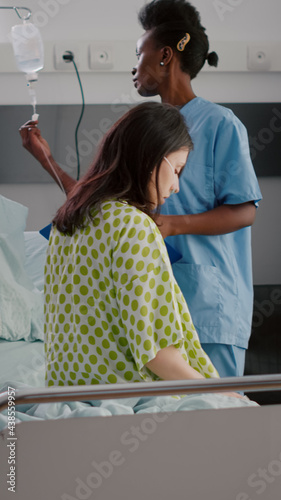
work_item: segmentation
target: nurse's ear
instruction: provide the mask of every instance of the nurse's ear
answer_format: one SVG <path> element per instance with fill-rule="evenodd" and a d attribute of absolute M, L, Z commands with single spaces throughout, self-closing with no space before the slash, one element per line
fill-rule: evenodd
<path fill-rule="evenodd" d="M 162 57 L 162 59 L 160 64 L 163 66 L 167 66 L 171 61 L 174 55 L 174 53 L 173 49 L 169 46 L 166 46 L 161 49 Z"/>

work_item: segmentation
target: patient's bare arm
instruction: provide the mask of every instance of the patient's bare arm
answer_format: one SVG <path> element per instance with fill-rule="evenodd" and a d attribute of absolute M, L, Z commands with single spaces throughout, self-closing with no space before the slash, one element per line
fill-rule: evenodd
<path fill-rule="evenodd" d="M 49 146 L 46 140 L 41 136 L 41 132 L 37 127 L 38 121 L 29 121 L 22 125 L 19 130 L 22 140 L 23 147 L 33 155 L 61 188 L 62 186 L 65 191 L 67 195 L 76 183 L 76 180 L 69 176 L 56 162 L 53 157 Z"/>
<path fill-rule="evenodd" d="M 171 380 L 194 379 L 204 379 L 203 375 L 202 375 L 192 368 L 184 359 L 181 354 L 179 350 L 174 347 L 174 344 L 159 350 L 155 358 L 146 363 L 146 367 L 154 373 L 164 380 Z"/>
<path fill-rule="evenodd" d="M 146 363 L 146 367 L 151 371 L 164 380 L 186 380 L 205 379 L 202 375 L 195 370 L 185 361 L 180 352 L 174 345 L 170 345 L 160 350 L 155 357 L 155 358 Z M 240 394 L 233 392 L 224 392 L 223 395 L 239 398 L 244 398 Z"/>

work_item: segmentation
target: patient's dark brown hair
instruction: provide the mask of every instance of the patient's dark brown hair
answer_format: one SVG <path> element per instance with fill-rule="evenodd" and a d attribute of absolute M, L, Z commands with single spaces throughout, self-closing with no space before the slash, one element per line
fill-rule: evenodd
<path fill-rule="evenodd" d="M 148 186 L 152 171 L 156 166 L 156 185 L 158 196 L 158 174 L 163 157 L 182 148 L 192 149 L 193 145 L 184 120 L 178 109 L 168 104 L 150 102 L 140 104 L 134 107 L 115 123 L 105 136 L 101 144 L 97 155 L 88 171 L 73 188 L 67 200 L 57 213 L 53 221 L 59 231 L 65 234 L 73 234 L 76 228 L 82 228 L 92 217 L 91 213 L 93 208 L 98 208 L 103 201 L 113 199 L 125 201 L 153 217 L 153 207 L 149 199 Z"/>

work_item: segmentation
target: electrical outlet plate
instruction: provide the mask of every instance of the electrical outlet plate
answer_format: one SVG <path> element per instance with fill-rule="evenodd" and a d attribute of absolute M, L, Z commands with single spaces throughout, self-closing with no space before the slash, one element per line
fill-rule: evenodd
<path fill-rule="evenodd" d="M 93 43 L 89 45 L 89 68 L 92 70 L 101 70 L 101 71 L 113 69 L 114 66 L 113 61 L 113 45 L 107 44 L 99 44 Z"/>
<path fill-rule="evenodd" d="M 247 66 L 249 70 L 254 71 L 259 71 L 261 72 L 265 71 L 269 71 L 271 67 L 271 55 L 270 46 L 264 44 L 262 45 L 252 44 L 247 46 Z"/>
<path fill-rule="evenodd" d="M 65 42 L 57 43 L 54 48 L 54 66 L 56 70 L 63 71 L 73 71 L 73 64 L 64 60 L 63 55 L 68 51 L 73 52 L 76 65 L 77 65 L 78 70 L 81 65 L 82 50 L 80 45 L 72 42 L 69 43 Z"/>

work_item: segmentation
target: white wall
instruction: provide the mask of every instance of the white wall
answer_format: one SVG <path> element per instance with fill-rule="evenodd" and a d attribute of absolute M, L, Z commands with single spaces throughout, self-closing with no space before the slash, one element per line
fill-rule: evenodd
<path fill-rule="evenodd" d="M 141 35 L 142 30 L 137 21 L 137 13 L 145 0 L 28 0 L 28 6 L 33 12 L 32 21 L 38 25 L 45 44 L 65 41 L 123 40 L 132 43 Z M 238 47 L 239 42 L 258 43 L 281 42 L 280 30 L 281 2 L 277 0 L 196 0 L 196 5 L 201 14 L 202 22 L 206 27 L 210 42 L 210 50 L 214 49 L 217 42 L 236 42 Z M 281 72 L 256 73 L 254 72 L 222 73 L 216 70 L 211 72 L 202 71 L 194 82 L 194 89 L 196 93 L 216 102 L 276 102 L 280 100 Z M 87 103 L 111 103 L 117 101 L 134 102 L 140 99 L 132 85 L 130 71 L 135 60 L 133 44 L 132 55 L 128 65 L 128 73 L 83 73 L 83 85 Z M 80 103 L 81 99 L 75 73 L 48 73 L 43 70 L 40 74 L 37 88 L 38 102 L 42 104 L 66 103 Z M 28 104 L 29 100 L 26 89 L 24 75 L 18 72 L 11 74 L 2 73 L 0 68 L 1 87 L 0 104 Z M 9 42 L 9 34 L 12 26 L 20 21 L 14 11 L 0 10 L 0 46 Z M 0 0 L 0 5 L 14 5 L 13 0 Z M 281 65 L 281 53 L 278 59 Z"/>
<path fill-rule="evenodd" d="M 29 0 L 27 3 L 33 12 L 33 21 L 37 23 L 45 42 L 53 42 L 67 40 L 81 41 L 86 40 L 135 40 L 143 33 L 137 22 L 137 13 L 144 0 Z M 210 50 L 214 49 L 215 43 L 221 41 L 246 42 L 280 42 L 281 1 L 277 0 L 215 0 L 193 0 L 201 14 L 203 25 L 207 26 L 207 31 L 210 41 Z M 281 202 L 281 176 L 277 178 L 262 178 L 260 184 L 265 198 L 261 205 L 253 231 L 254 278 L 256 283 L 281 283 L 281 267 L 279 263 L 281 244 L 280 228 Z M 248 72 L 227 73 L 203 71 L 194 82 L 194 89 L 196 93 L 216 102 L 280 102 L 281 94 L 281 72 L 256 73 Z M 23 203 L 29 207 L 28 229 L 38 229 L 48 223 L 62 200 L 58 187 L 51 185 L 1 185 L 1 194 Z M 82 77 L 85 94 L 86 103 L 136 102 L 139 98 L 132 86 L 129 66 L 128 73 L 83 73 Z M 39 103 L 80 103 L 81 98 L 75 75 L 71 73 L 47 73 L 42 71 L 39 76 L 37 94 Z M 1 90 L 0 104 L 28 104 L 28 97 L 23 74 L 18 73 L 0 73 Z M 0 45 L 7 42 L 11 26 L 18 23 L 16 14 L 11 11 L 0 10 Z M 13 0 L 0 1 L 0 5 L 14 5 Z M 218 5 L 225 7 L 222 11 L 218 9 Z"/>
<path fill-rule="evenodd" d="M 145 0 L 38 0 L 29 0 L 28 6 L 33 12 L 33 20 L 38 26 L 45 42 L 77 41 L 116 40 L 134 41 L 141 35 L 142 30 L 137 21 L 137 13 Z M 259 43 L 280 42 L 281 1 L 276 0 L 196 0 L 196 5 L 201 14 L 202 22 L 206 27 L 210 42 L 210 50 L 214 49 L 217 42 L 255 42 Z M 194 82 L 195 92 L 217 102 L 231 102 L 279 101 L 281 78 L 279 73 L 226 73 L 203 71 Z M 110 73 L 106 74 L 88 73 L 83 74 L 83 84 L 87 103 L 111 103 L 116 100 L 133 102 L 140 99 L 132 87 L 130 69 L 135 60 L 133 44 L 132 47 L 132 57 L 128 63 L 128 73 Z M 80 103 L 80 95 L 74 74 L 52 73 L 41 71 L 37 90 L 38 100 L 41 104 L 54 103 Z M 16 73 L 12 75 L 0 73 L 1 83 L 0 104 L 29 104 L 23 73 Z M 8 42 L 11 27 L 20 22 L 14 11 L 2 10 L 0 14 L 0 45 Z M 0 5 L 14 5 L 12 0 L 1 0 Z M 219 10 L 218 5 L 224 5 L 225 10 Z"/>

